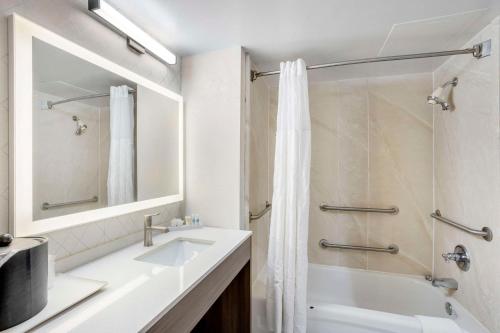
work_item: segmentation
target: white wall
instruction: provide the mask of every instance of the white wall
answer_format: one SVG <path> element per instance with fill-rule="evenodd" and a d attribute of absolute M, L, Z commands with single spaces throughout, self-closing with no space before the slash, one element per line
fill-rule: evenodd
<path fill-rule="evenodd" d="M 137 149 L 137 200 L 143 200 L 150 199 L 179 193 L 179 103 L 154 91 L 139 85 L 137 89 L 137 120 L 136 127 Z"/>
<path fill-rule="evenodd" d="M 244 120 L 242 102 L 242 67 L 244 63 L 244 55 L 241 47 L 231 48 L 183 58 L 182 69 L 182 93 L 185 102 L 186 146 L 186 214 L 197 213 L 205 225 L 229 228 L 240 228 L 244 209 L 243 200 L 243 163 L 244 136 L 242 132 L 242 124 Z"/>

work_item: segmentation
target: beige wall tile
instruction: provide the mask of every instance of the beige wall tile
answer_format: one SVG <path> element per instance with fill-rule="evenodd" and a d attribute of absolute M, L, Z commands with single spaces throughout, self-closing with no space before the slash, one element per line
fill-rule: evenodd
<path fill-rule="evenodd" d="M 429 274 L 432 268 L 432 224 L 428 216 L 432 208 L 432 128 L 425 120 L 432 112 L 432 108 L 426 104 L 426 96 L 432 89 L 431 75 L 427 73 L 425 81 L 420 76 L 399 77 L 399 86 L 405 86 L 407 89 L 399 89 L 408 96 L 407 100 L 400 96 L 388 99 L 394 86 L 395 79 L 372 79 L 375 87 L 372 92 L 370 84 L 369 107 L 370 113 L 370 201 L 372 205 L 384 207 L 397 206 L 400 210 L 399 215 L 369 214 L 368 233 L 369 244 L 373 246 L 387 246 L 394 243 L 400 247 L 400 253 L 396 256 L 383 256 L 378 253 L 368 253 L 368 269 L 414 274 Z M 384 88 L 383 82 L 391 83 Z"/>
<path fill-rule="evenodd" d="M 435 86 L 456 76 L 460 81 L 450 95 L 455 105 L 455 110 L 451 112 L 442 112 L 436 108 L 434 112 L 435 134 L 435 206 L 445 216 L 476 229 L 488 226 L 493 230 L 494 236 L 498 236 L 500 231 L 500 140 L 499 94 L 500 90 L 499 77 L 499 22 L 494 22 L 483 30 L 466 45 L 470 45 L 488 39 L 492 39 L 492 56 L 479 60 L 468 57 L 453 56 L 434 73 Z M 459 301 L 493 332 L 500 332 L 500 289 L 498 283 L 500 267 L 496 253 L 500 253 L 500 244 L 497 239 L 489 242 L 435 221 L 435 276 L 440 277 L 453 277 L 459 282 L 459 290 L 453 294 Z M 463 244 L 471 252 L 472 264 L 468 272 L 460 271 L 454 263 L 445 263 L 441 257 L 441 253 L 452 252 L 457 244 Z"/>
<path fill-rule="evenodd" d="M 275 154 L 270 154 L 269 149 L 269 115 L 270 101 L 269 90 L 264 80 L 256 80 L 250 87 L 251 108 L 250 117 L 250 180 L 249 207 L 251 212 L 256 213 L 261 211 L 265 206 L 266 201 L 272 201 L 269 195 L 270 182 L 269 169 L 269 158 Z M 267 260 L 270 218 L 270 212 L 261 218 L 250 223 L 250 230 L 254 233 L 252 239 L 252 281 L 255 281 L 259 273 L 264 269 Z"/>
<path fill-rule="evenodd" d="M 432 89 L 432 75 L 428 73 L 401 76 L 360 79 L 310 84 L 309 93 L 312 125 L 311 185 L 309 232 L 309 261 L 315 263 L 414 274 L 428 274 L 432 268 L 432 223 L 428 217 L 432 209 L 432 109 L 426 102 L 426 97 Z M 398 206 L 402 212 L 398 215 L 328 212 L 321 212 L 318 207 L 322 202 L 350 206 Z M 384 246 L 395 243 L 401 247 L 401 252 L 396 257 L 386 254 L 319 248 L 318 241 L 324 238 L 334 243 L 361 245 Z M 273 122 L 277 112 L 277 88 L 272 88 L 270 95 L 270 146 L 274 146 L 275 127 Z M 274 148 L 270 152 L 274 157 Z"/>

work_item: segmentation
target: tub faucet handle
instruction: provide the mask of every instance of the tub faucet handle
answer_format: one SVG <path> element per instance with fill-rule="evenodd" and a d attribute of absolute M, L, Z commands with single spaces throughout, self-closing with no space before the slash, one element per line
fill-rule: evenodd
<path fill-rule="evenodd" d="M 444 258 L 445 262 L 449 263 L 449 262 L 453 261 L 457 262 L 462 260 L 464 257 L 463 255 L 455 253 L 443 253 L 442 256 Z"/>
<path fill-rule="evenodd" d="M 465 271 L 469 270 L 471 262 L 471 258 L 466 248 L 462 245 L 457 245 L 455 248 L 453 253 L 443 253 L 442 256 L 447 263 L 454 261 L 461 270 Z"/>

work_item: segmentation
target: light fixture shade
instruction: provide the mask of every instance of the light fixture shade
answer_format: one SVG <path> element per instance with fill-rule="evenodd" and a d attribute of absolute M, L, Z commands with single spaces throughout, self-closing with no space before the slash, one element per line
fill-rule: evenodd
<path fill-rule="evenodd" d="M 137 26 L 111 6 L 106 1 L 100 0 L 88 0 L 88 9 L 106 22 L 120 32 L 144 47 L 146 51 L 160 60 L 168 64 L 176 64 L 176 56 L 166 48 Z"/>

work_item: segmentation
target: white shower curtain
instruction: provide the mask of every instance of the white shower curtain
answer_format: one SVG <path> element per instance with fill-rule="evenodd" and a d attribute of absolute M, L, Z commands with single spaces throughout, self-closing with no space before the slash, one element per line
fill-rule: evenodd
<path fill-rule="evenodd" d="M 279 92 L 273 190 L 271 223 L 269 244 L 267 273 L 267 316 L 269 329 L 276 332 L 295 333 L 306 332 L 307 319 L 306 314 L 307 281 L 308 265 L 307 248 L 308 234 L 310 163 L 311 140 L 307 74 L 305 63 L 301 58 L 294 62 L 281 63 L 281 71 L 279 83 Z"/>
<path fill-rule="evenodd" d="M 132 202 L 134 201 L 134 153 L 134 102 L 133 97 L 129 92 L 129 86 L 110 87 L 110 147 L 107 186 L 108 206 L 117 205 Z"/>

